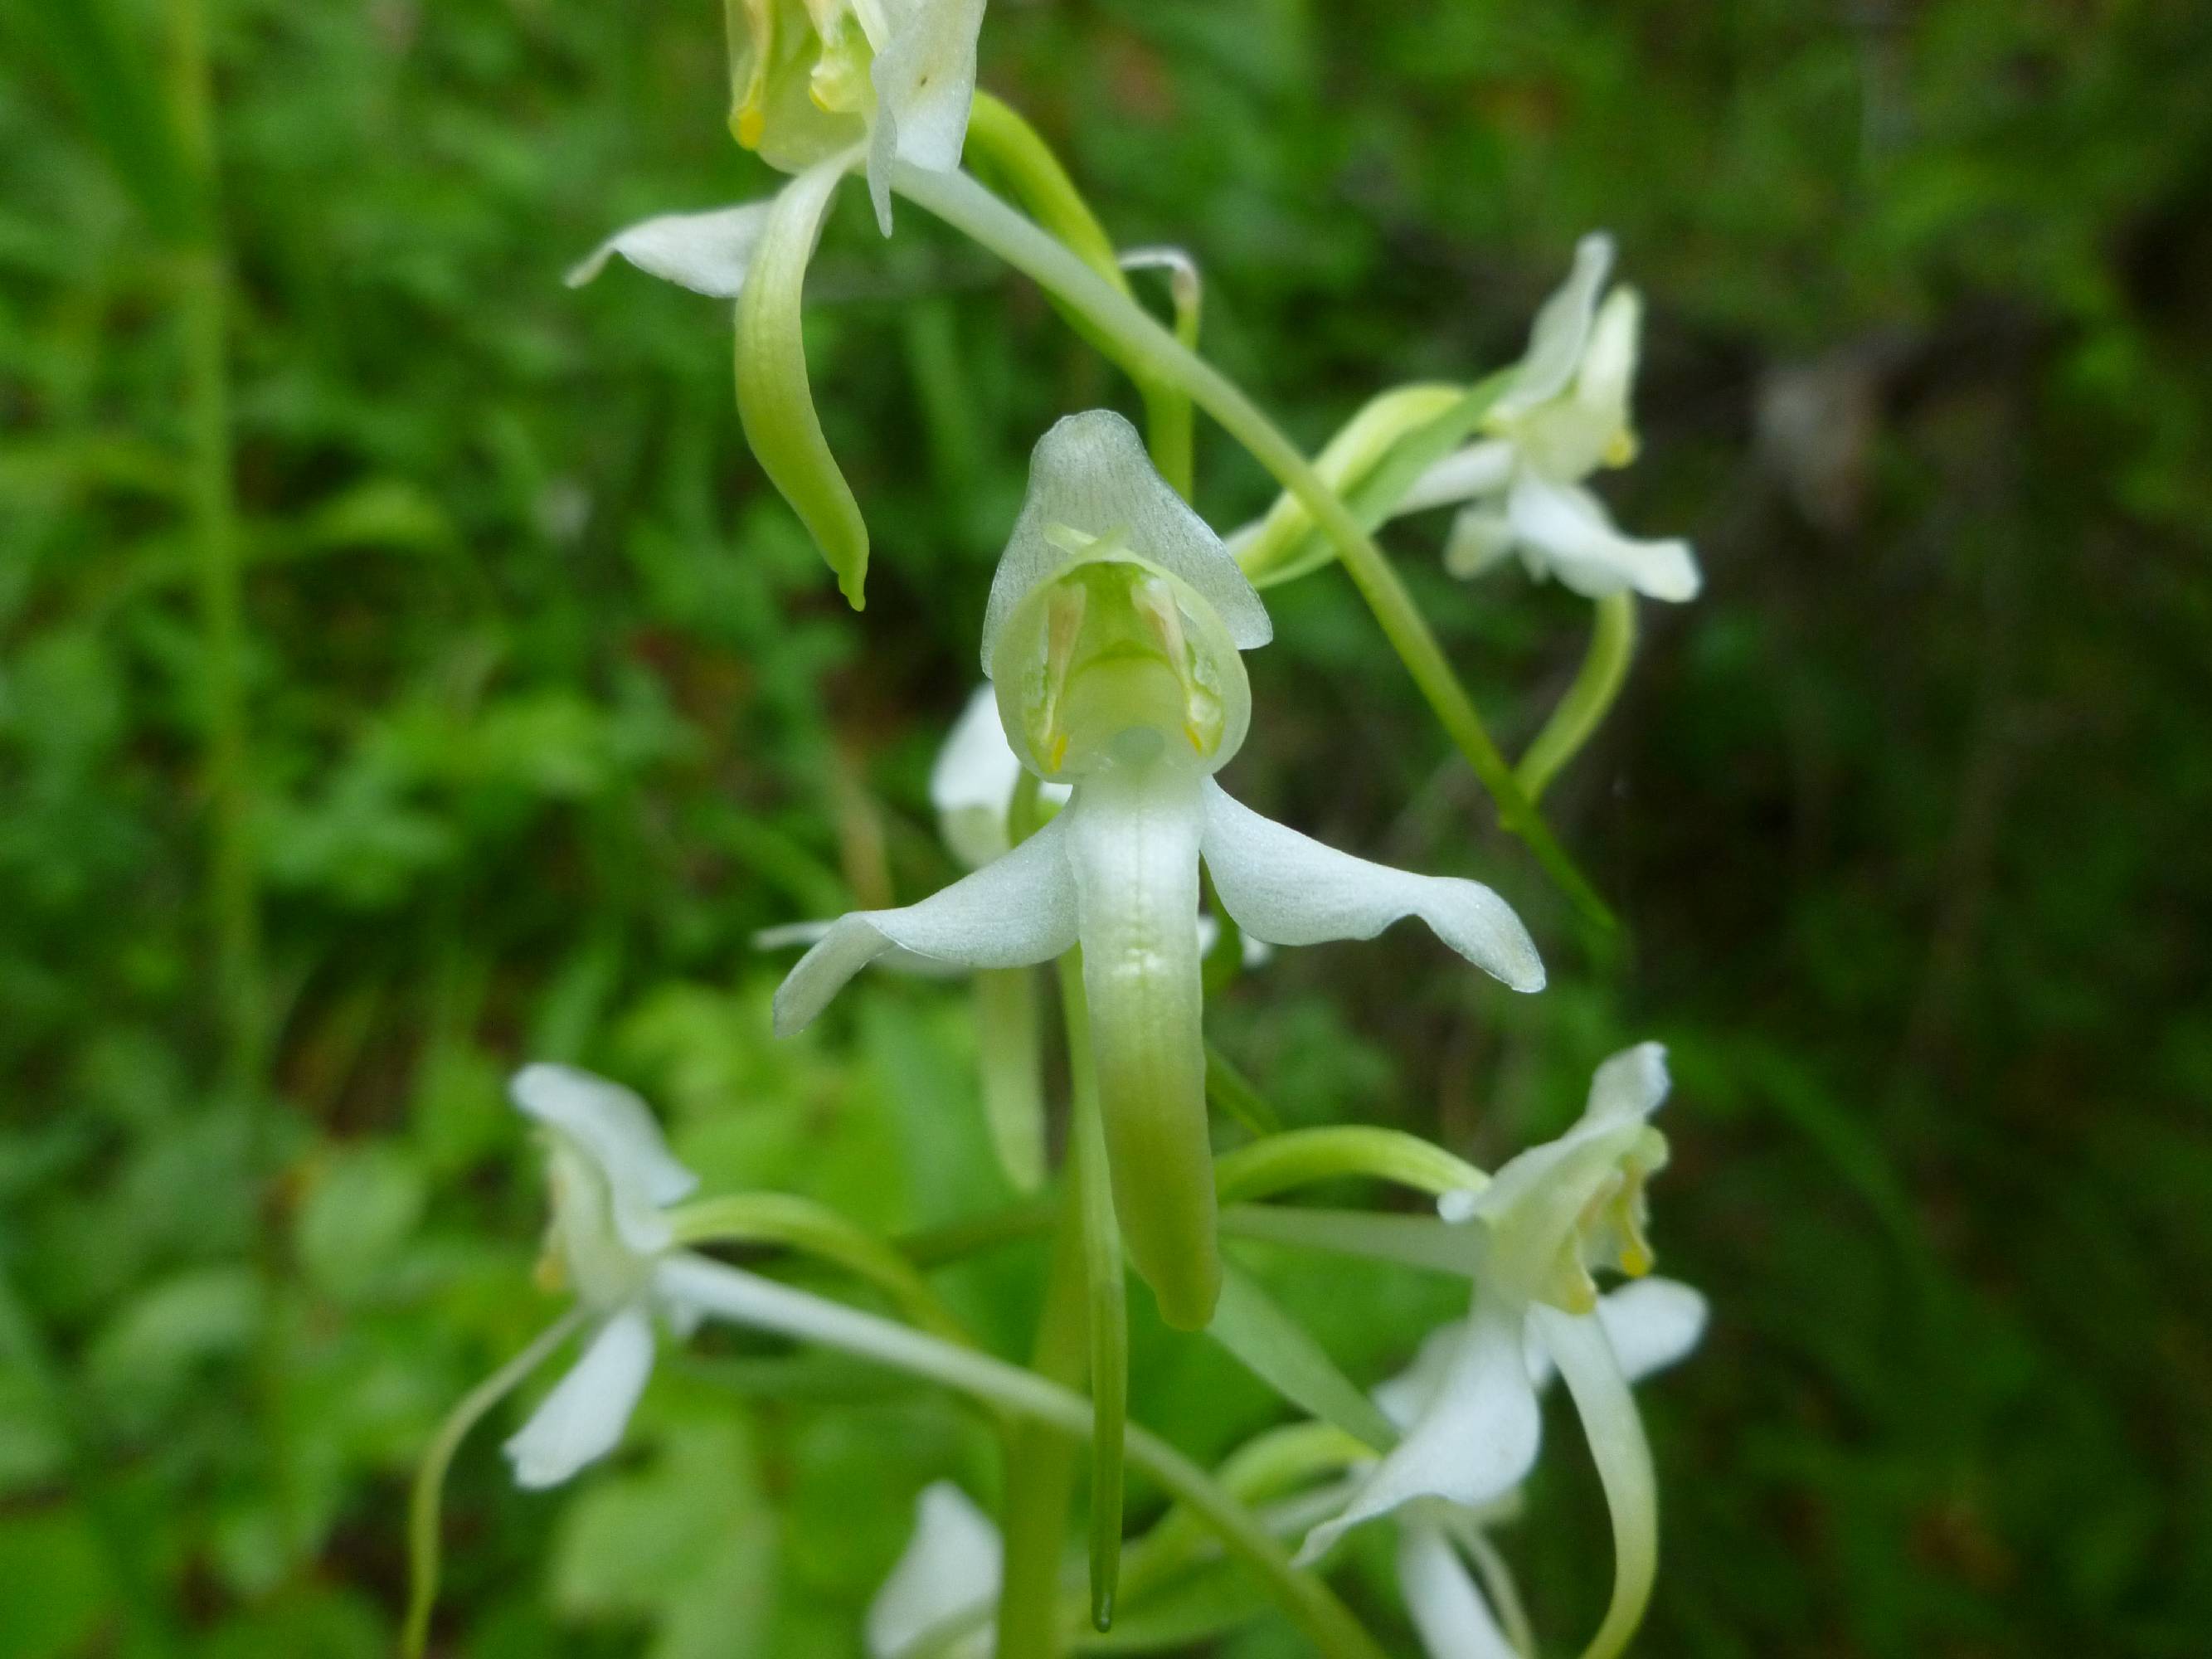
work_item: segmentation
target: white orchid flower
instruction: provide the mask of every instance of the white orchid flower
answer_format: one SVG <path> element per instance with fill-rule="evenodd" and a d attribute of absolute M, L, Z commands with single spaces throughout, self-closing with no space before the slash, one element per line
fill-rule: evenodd
<path fill-rule="evenodd" d="M 975 91 L 976 46 L 985 5 L 979 0 L 726 0 L 732 87 L 732 132 L 779 170 L 799 176 L 831 163 L 838 178 L 865 161 L 880 228 L 890 232 L 890 174 L 895 160 L 937 172 L 958 167 Z M 736 298 L 744 289 L 778 198 L 707 210 L 653 216 L 616 233 L 569 271 L 571 287 L 590 282 L 617 255 L 645 271 L 712 297 Z"/>
<path fill-rule="evenodd" d="M 519 1485 L 532 1489 L 558 1485 L 615 1448 L 645 1387 L 653 1363 L 655 1314 L 683 1331 L 696 1322 L 694 1311 L 658 1284 L 658 1269 L 675 1243 L 663 1211 L 694 1190 L 697 1178 L 672 1156 L 648 1108 L 630 1091 L 587 1073 L 556 1065 L 534 1064 L 517 1073 L 509 1087 L 516 1106 L 540 1126 L 548 1159 L 552 1212 L 540 1276 L 572 1288 L 594 1322 L 581 1356 L 505 1447 Z"/>
<path fill-rule="evenodd" d="M 1000 1594 L 1005 1547 L 998 1528 L 956 1484 L 940 1480 L 925 1489 L 917 1499 L 915 1525 L 907 1547 L 869 1607 L 864 1632 L 868 1659 L 897 1659 L 926 1652 L 939 1659 L 988 1659 L 995 1646 L 994 1622 L 988 1614 Z"/>
<path fill-rule="evenodd" d="M 800 325 L 805 277 L 830 208 L 845 176 L 864 166 L 881 232 L 891 233 L 891 174 L 899 164 L 928 173 L 957 172 L 975 96 L 976 46 L 986 0 L 725 0 L 732 88 L 732 130 L 739 143 L 794 177 L 769 199 L 702 211 L 657 216 L 615 233 L 568 272 L 571 287 L 592 281 L 615 256 L 705 295 L 736 300 L 738 406 L 749 444 L 773 483 L 801 518 L 854 608 L 862 605 L 870 539 L 859 505 L 828 447 L 811 397 Z"/>
<path fill-rule="evenodd" d="M 779 1032 L 805 1027 L 859 969 L 895 947 L 975 968 L 1011 967 L 1053 959 L 1079 944 L 1115 1205 L 1130 1256 L 1173 1325 L 1198 1329 L 1212 1316 L 1220 1278 L 1205 1100 L 1197 912 L 1201 857 L 1225 910 L 1249 936 L 1279 945 L 1372 937 L 1399 917 L 1419 915 L 1458 952 L 1519 990 L 1539 988 L 1544 971 L 1525 928 L 1498 894 L 1472 881 L 1411 875 L 1334 852 L 1237 804 L 1212 780 L 1244 740 L 1251 703 L 1240 653 L 1271 637 L 1267 611 L 1220 541 L 1153 470 L 1134 429 L 1118 415 L 1097 410 L 1062 419 L 1036 447 L 1028 495 L 995 579 L 984 623 L 983 657 L 1009 741 L 1038 777 L 1073 786 L 1066 807 L 1014 849 L 919 905 L 844 916 L 791 972 L 775 998 Z"/>
<path fill-rule="evenodd" d="M 1445 564 L 1456 576 L 1474 576 L 1516 550 L 1533 576 L 1550 574 L 1587 598 L 1632 591 L 1661 600 L 1682 601 L 1695 597 L 1702 580 L 1690 545 L 1680 539 L 1641 540 L 1622 534 L 1584 481 L 1600 469 L 1627 465 L 1638 449 L 1629 412 L 1641 324 L 1641 301 L 1633 289 L 1618 286 L 1601 298 L 1614 253 L 1611 238 L 1597 233 L 1582 239 L 1571 276 L 1538 312 L 1527 350 L 1484 422 L 1485 439 L 1442 459 L 1417 479 L 1392 515 L 1464 502 L 1445 546 Z"/>
<path fill-rule="evenodd" d="M 1522 1502 L 1517 1486 L 1476 1509 L 1435 1498 L 1417 1499 L 1397 1511 L 1397 1563 L 1402 1595 L 1430 1659 L 1512 1659 L 1533 1651 L 1509 1568 L 1486 1540 L 1488 1528 L 1517 1514 Z M 1696 1346 L 1706 1325 L 1707 1308 L 1702 1294 L 1679 1281 L 1650 1277 L 1601 1297 L 1594 1313 L 1626 1380 L 1632 1383 L 1682 1359 Z M 1376 1389 L 1376 1401 L 1401 1430 L 1410 1430 L 1435 1408 L 1468 1330 L 1462 1322 L 1431 1334 L 1409 1370 Z M 1532 1334 L 1524 1343 L 1523 1358 L 1532 1386 L 1540 1393 L 1555 1373 L 1550 1353 Z"/>
<path fill-rule="evenodd" d="M 1611 1057 L 1596 1070 L 1583 1115 L 1564 1135 L 1510 1159 L 1480 1190 L 1449 1194 L 1438 1206 L 1444 1218 L 1462 1227 L 1475 1289 L 1468 1321 L 1449 1330 L 1416 1371 L 1425 1396 L 1401 1441 L 1362 1481 L 1340 1514 L 1309 1534 L 1301 1559 L 1310 1562 L 1351 1528 L 1433 1498 L 1465 1510 L 1480 1510 L 1516 1488 L 1533 1464 L 1540 1444 L 1539 1382 L 1555 1366 L 1567 1384 L 1584 1423 L 1614 1516 L 1617 1565 L 1614 1600 L 1592 1653 L 1616 1653 L 1640 1618 L 1656 1558 L 1656 1504 L 1648 1450 L 1591 1272 L 1604 1268 L 1641 1278 L 1653 1263 L 1644 1230 L 1646 1180 L 1666 1163 L 1666 1140 L 1648 1121 L 1668 1092 L 1663 1048 L 1647 1042 Z M 1631 1327 L 1623 1337 L 1650 1346 L 1652 1335 Z"/>

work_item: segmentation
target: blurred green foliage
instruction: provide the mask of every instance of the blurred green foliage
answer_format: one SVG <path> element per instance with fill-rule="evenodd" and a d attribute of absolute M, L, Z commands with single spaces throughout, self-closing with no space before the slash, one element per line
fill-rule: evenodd
<path fill-rule="evenodd" d="M 987 28 L 983 78 L 1051 135 L 1120 239 L 1182 242 L 1207 269 L 1210 349 L 1310 443 L 1389 380 L 1468 376 L 1508 359 L 1579 231 L 1609 225 L 1651 304 L 1644 460 L 1613 491 L 1630 528 L 1696 538 L 1709 596 L 1650 623 L 1627 702 L 1551 798 L 1562 834 L 1632 924 L 1632 949 L 1580 939 L 1449 754 L 1338 576 L 1279 592 L 1239 793 L 1339 845 L 1497 880 L 1546 943 L 1554 988 L 1515 1003 L 1413 937 L 1287 954 L 1216 1007 L 1217 1036 L 1291 1120 L 1401 1122 L 1487 1161 L 1563 1121 L 1598 1056 L 1648 1034 L 1673 1044 L 1679 1081 L 1656 1237 L 1717 1307 L 1705 1352 L 1649 1392 L 1669 1510 L 1650 1653 L 2182 1656 L 2212 1627 L 2210 852 L 2212 13 L 2183 0 L 1468 3 L 1001 0 Z M 156 125 L 161 7 L 13 6 L 0 33 L 0 1654 L 373 1655 L 392 1640 L 408 1466 L 450 1402 L 551 1316 L 527 1280 L 542 1200 L 501 1079 L 523 1057 L 579 1059 L 644 1089 L 710 1186 L 781 1186 L 893 1230 L 1005 1202 L 980 1126 L 962 997 L 882 979 L 803 1041 L 771 1044 L 752 929 L 942 882 L 921 781 L 972 678 L 981 598 L 1034 437 L 1056 412 L 1127 395 L 1030 292 L 909 211 L 886 245 L 854 195 L 835 216 L 809 292 L 816 388 L 878 546 L 868 611 L 851 617 L 739 441 L 723 308 L 619 270 L 579 295 L 558 273 L 612 226 L 764 188 L 721 131 L 721 50 L 713 9 L 502 0 L 215 0 L 213 13 L 247 605 L 253 815 L 276 1052 L 268 1096 L 221 1083 L 204 886 L 206 651 L 191 599 L 173 243 L 195 221 Z M 721 1337 L 664 1365 L 620 1462 L 550 1497 L 512 1492 L 487 1430 L 456 1467 L 441 1638 L 453 1654 L 842 1654 L 929 1478 L 993 1490 L 994 1443 L 975 1418 L 854 1368 Z M 1574 666 L 1581 609 L 1511 574 L 1455 586 L 1419 523 L 1399 533 L 1408 574 L 1501 729 L 1524 740 Z M 1451 1303 L 1446 1286 L 1288 1260 L 1260 1264 L 1356 1376 L 1382 1376 Z M 1195 1452 L 1218 1455 L 1275 1412 L 1260 1386 L 1139 1309 L 1133 1413 Z M 1515 1537 L 1541 1630 L 1586 1630 L 1607 1571 L 1594 1481 L 1559 1457 Z M 1036 1265 L 1018 1250 L 946 1277 L 956 1306 L 1006 1352 L 1025 1346 Z M 1201 502 L 1224 525 L 1265 504 L 1258 472 L 1201 434 Z M 1372 1540 L 1353 1598 L 1392 1629 Z M 1267 1624 L 1221 1652 L 1294 1652 Z"/>

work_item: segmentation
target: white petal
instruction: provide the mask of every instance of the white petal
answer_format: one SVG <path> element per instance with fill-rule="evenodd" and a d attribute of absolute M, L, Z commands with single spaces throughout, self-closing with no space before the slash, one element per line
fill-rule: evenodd
<path fill-rule="evenodd" d="M 1654 1114 L 1667 1098 L 1670 1087 L 1664 1044 L 1647 1041 L 1610 1056 L 1595 1069 L 1585 1105 L 1586 1119 L 1646 1118 Z"/>
<path fill-rule="evenodd" d="M 977 868 L 1008 850 L 1007 813 L 1023 769 L 1004 732 L 994 690 L 988 682 L 975 690 L 936 758 L 930 778 L 930 795 L 948 847 L 970 868 Z"/>
<path fill-rule="evenodd" d="M 1073 882 L 1065 855 L 1066 819 L 1056 818 L 1007 854 L 917 904 L 897 909 L 855 912 L 838 920 L 786 978 L 774 998 L 775 1030 L 787 1036 L 807 1025 L 856 972 L 895 946 L 961 967 L 1016 967 L 1056 957 L 1076 942 L 1076 915 Z"/>
<path fill-rule="evenodd" d="M 1499 506 L 1486 502 L 1467 507 L 1455 515 L 1441 557 L 1447 574 L 1463 580 L 1476 577 L 1493 567 L 1512 550 L 1517 536 L 1510 519 Z"/>
<path fill-rule="evenodd" d="M 1311 1564 L 1347 1529 L 1423 1498 L 1438 1498 L 1468 1508 L 1477 1508 L 1517 1486 L 1533 1464 L 1540 1442 L 1540 1417 L 1522 1354 L 1525 1308 L 1501 1297 L 1479 1299 L 1463 1339 L 1434 1401 L 1397 1446 L 1377 1464 L 1341 1516 L 1309 1534 L 1298 1560 Z"/>
<path fill-rule="evenodd" d="M 565 279 L 568 287 L 579 287 L 596 279 L 611 257 L 619 255 L 638 268 L 701 294 L 733 299 L 741 291 L 774 202 L 766 201 L 695 213 L 664 215 L 650 218 L 616 233 L 571 270 Z"/>
<path fill-rule="evenodd" d="M 1371 1391 L 1375 1402 L 1394 1425 L 1404 1431 L 1432 1406 L 1450 1371 L 1466 1337 L 1466 1321 L 1453 1321 L 1431 1331 L 1423 1341 L 1408 1368 L 1379 1384 Z"/>
<path fill-rule="evenodd" d="M 1511 908 L 1491 889 L 1468 879 L 1425 876 L 1395 870 L 1339 852 L 1241 805 L 1209 779 L 1204 787 L 1206 821 L 1201 850 L 1224 907 L 1247 933 L 1274 945 L 1299 945 L 1334 939 L 1371 939 L 1400 918 L 1419 915 L 1450 948 L 1518 991 L 1534 991 L 1545 983 L 1544 969 L 1533 942 Z"/>
<path fill-rule="evenodd" d="M 830 920 L 814 919 L 757 930 L 750 939 L 753 949 L 769 952 L 798 945 L 812 946 L 826 936 L 836 923 Z M 873 960 L 876 965 L 888 971 L 921 978 L 950 979 L 963 977 L 969 970 L 963 966 L 894 947 L 886 950 Z"/>
<path fill-rule="evenodd" d="M 579 1359 L 504 1448 L 519 1486 L 533 1490 L 558 1485 L 612 1450 L 618 1443 L 649 1376 L 653 1361 L 653 1337 L 649 1316 L 641 1306 L 617 1312 L 596 1333 Z"/>
<path fill-rule="evenodd" d="M 1492 408 L 1492 419 L 1507 421 L 1552 398 L 1567 387 L 1581 362 L 1601 292 L 1613 259 L 1613 240 L 1601 232 L 1585 235 L 1577 245 L 1574 264 L 1567 281 L 1540 307 L 1533 325 L 1529 343 L 1519 364 L 1513 385 Z"/>
<path fill-rule="evenodd" d="M 904 1552 L 869 1607 L 866 1625 L 866 1643 L 870 1659 L 896 1659 L 922 1644 L 932 1633 L 996 1601 L 1003 1572 L 1003 1545 L 998 1530 L 957 1486 L 939 1480 L 924 1490 L 917 1502 L 915 1528 Z"/>
<path fill-rule="evenodd" d="M 890 176 L 894 160 L 939 173 L 954 170 L 960 161 L 974 95 L 977 45 L 986 0 L 916 0 L 890 40 L 875 58 L 870 72 L 878 99 L 868 165 L 869 184 L 880 228 L 886 236 L 891 230 Z"/>
<path fill-rule="evenodd" d="M 1408 1613 L 1431 1659 L 1521 1659 L 1504 1633 L 1449 1538 L 1434 1524 L 1410 1522 L 1401 1528 L 1397 1559 L 1400 1583 Z"/>
<path fill-rule="evenodd" d="M 1462 502 L 1504 490 L 1511 476 L 1515 457 L 1514 446 L 1504 440 L 1486 440 L 1449 453 L 1424 471 L 1393 509 L 1393 516 L 1408 514 L 1435 507 Z"/>
<path fill-rule="evenodd" d="M 631 1090 L 580 1069 L 538 1062 L 525 1067 L 509 1081 L 510 1097 L 525 1115 L 568 1135 L 599 1167 L 606 1180 L 617 1226 L 630 1249 L 648 1253 L 665 1247 L 671 1238 L 660 1209 L 686 1198 L 697 1186 L 697 1177 L 673 1157 L 648 1106 Z"/>
<path fill-rule="evenodd" d="M 1134 428 L 1119 414 L 1100 409 L 1064 417 L 1041 439 L 1033 452 L 1027 496 L 991 588 L 983 629 L 982 662 L 989 675 L 997 636 L 1024 599 L 1082 561 L 1046 532 L 1056 525 L 1098 538 L 1115 533 L 1130 554 L 1176 580 L 1209 605 L 1238 650 L 1255 649 L 1272 638 L 1272 625 L 1260 598 L 1217 535 L 1156 471 Z"/>
<path fill-rule="evenodd" d="M 1601 1298 L 1596 1314 L 1625 1374 L 1632 1382 L 1674 1364 L 1691 1353 L 1702 1338 L 1708 1322 L 1708 1304 L 1703 1294 L 1682 1282 L 1660 1278 L 1647 1278 L 1624 1285 Z"/>
<path fill-rule="evenodd" d="M 1595 318 L 1576 380 L 1574 398 L 1607 433 L 1623 433 L 1627 428 L 1632 388 L 1638 358 L 1642 313 L 1641 299 L 1633 289 L 1620 286 L 1607 296 Z"/>
<path fill-rule="evenodd" d="M 1688 543 L 1677 539 L 1641 541 L 1620 532 L 1597 498 L 1585 489 L 1553 483 L 1532 473 L 1523 473 L 1516 482 L 1508 499 L 1508 512 L 1520 544 L 1540 556 L 1542 562 L 1565 586 L 1592 599 L 1630 589 L 1653 599 L 1677 603 L 1694 598 L 1701 588 L 1701 575 Z"/>

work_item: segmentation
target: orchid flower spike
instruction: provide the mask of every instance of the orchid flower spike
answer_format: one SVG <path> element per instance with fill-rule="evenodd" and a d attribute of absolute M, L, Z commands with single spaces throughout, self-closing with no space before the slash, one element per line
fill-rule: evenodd
<path fill-rule="evenodd" d="M 1656 1498 L 1647 1447 L 1592 1273 L 1602 1269 L 1640 1279 L 1654 1264 L 1645 1232 L 1645 1182 L 1667 1162 L 1666 1139 L 1648 1122 L 1669 1089 L 1662 1047 L 1647 1042 L 1613 1056 L 1596 1070 L 1583 1115 L 1562 1136 L 1512 1158 L 1479 1191 L 1449 1194 L 1438 1206 L 1445 1219 L 1463 1227 L 1474 1292 L 1470 1316 L 1428 1358 L 1420 1404 L 1400 1443 L 1376 1464 L 1338 1516 L 1309 1534 L 1301 1559 L 1310 1562 L 1351 1528 L 1431 1498 L 1478 1510 L 1515 1489 L 1533 1465 L 1540 1444 L 1539 1381 L 1556 1365 L 1580 1412 L 1613 1511 L 1617 1564 L 1613 1601 L 1590 1654 L 1618 1653 L 1640 1620 L 1656 1560 Z M 1632 1328 L 1622 1342 L 1664 1348 Z M 1681 1318 L 1682 1305 L 1657 1313 Z"/>
<path fill-rule="evenodd" d="M 1629 410 L 1641 325 L 1641 298 L 1626 286 L 1602 292 L 1614 253 L 1611 238 L 1597 233 L 1583 238 L 1568 281 L 1540 308 L 1527 349 L 1485 420 L 1486 439 L 1444 457 L 1416 480 L 1393 514 L 1464 502 L 1446 544 L 1445 565 L 1455 576 L 1472 577 L 1516 550 L 1533 577 L 1550 574 L 1588 598 L 1631 590 L 1662 601 L 1695 598 L 1702 580 L 1690 545 L 1680 539 L 1640 540 L 1624 535 L 1583 482 L 1601 468 L 1625 466 L 1638 451 Z"/>
<path fill-rule="evenodd" d="M 957 1485 L 941 1480 L 925 1489 L 917 1499 L 915 1525 L 908 1545 L 868 1608 L 864 1631 L 867 1659 L 902 1659 L 927 1653 L 940 1659 L 989 1659 L 996 1645 L 990 1611 L 998 1599 L 1003 1574 L 1004 1547 L 999 1530 Z"/>
<path fill-rule="evenodd" d="M 1479 1507 L 1466 1507 L 1439 1498 L 1418 1498 L 1396 1512 L 1397 1567 L 1406 1607 L 1431 1659 L 1516 1659 L 1534 1650 L 1510 1571 L 1486 1536 L 1492 1527 L 1517 1515 L 1522 1504 L 1518 1486 Z M 1654 1276 L 1617 1288 L 1599 1298 L 1594 1314 L 1626 1379 L 1632 1383 L 1680 1361 L 1697 1346 L 1708 1320 L 1705 1297 L 1687 1285 Z M 1376 1402 L 1401 1431 L 1411 1430 L 1434 1410 L 1468 1331 L 1464 1321 L 1432 1332 L 1408 1370 L 1376 1389 Z M 1533 1337 L 1524 1342 L 1523 1358 L 1532 1385 L 1540 1393 L 1556 1372 L 1549 1351 Z"/>
<path fill-rule="evenodd" d="M 657 1270 L 676 1242 L 663 1211 L 692 1192 L 697 1178 L 672 1156 L 647 1106 L 630 1091 L 585 1072 L 557 1065 L 533 1064 L 519 1072 L 509 1086 L 516 1107 L 539 1125 L 548 1161 L 552 1208 L 540 1280 L 571 1288 L 595 1322 L 581 1356 L 505 1447 L 519 1486 L 534 1489 L 559 1485 L 617 1445 L 654 1363 L 654 1314 L 684 1332 L 696 1322 L 695 1311 L 657 1284 Z"/>
<path fill-rule="evenodd" d="M 984 622 L 983 658 L 1014 752 L 1040 779 L 1071 785 L 1069 803 L 1049 824 L 994 861 L 918 905 L 844 916 L 794 968 L 775 997 L 778 1031 L 804 1028 L 859 969 L 894 947 L 980 969 L 1044 962 L 1080 944 L 1115 1203 L 1130 1256 L 1172 1325 L 1199 1329 L 1211 1317 L 1221 1280 L 1204 1089 L 1200 963 L 1195 925 L 1201 857 L 1226 911 L 1249 935 L 1279 945 L 1372 937 L 1401 916 L 1419 915 L 1455 951 L 1518 990 L 1540 988 L 1544 970 L 1525 928 L 1498 894 L 1472 881 L 1410 875 L 1337 853 L 1239 805 L 1212 780 L 1244 741 L 1251 702 L 1240 652 L 1267 643 L 1272 629 L 1264 608 L 1218 538 L 1153 471 L 1134 428 L 1115 413 L 1093 411 L 1062 419 L 1036 446 L 1026 501 L 997 573 Z"/>

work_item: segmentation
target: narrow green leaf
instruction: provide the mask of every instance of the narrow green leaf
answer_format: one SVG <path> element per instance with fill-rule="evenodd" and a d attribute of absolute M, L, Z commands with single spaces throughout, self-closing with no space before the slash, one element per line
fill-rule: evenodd
<path fill-rule="evenodd" d="M 808 380 L 802 325 L 804 281 L 827 210 L 839 185 L 859 157 L 856 151 L 818 163 L 792 179 L 777 198 L 737 306 L 736 360 L 737 403 L 746 438 L 766 473 L 804 522 L 854 610 L 862 608 L 869 547 L 867 526 L 823 435 Z"/>
<path fill-rule="evenodd" d="M 1206 1043 L 1206 1093 L 1210 1102 L 1256 1136 L 1265 1137 L 1280 1133 L 1283 1126 L 1278 1115 L 1239 1069 L 1209 1041 Z"/>
<path fill-rule="evenodd" d="M 1381 1411 L 1341 1370 L 1310 1334 L 1283 1310 L 1251 1277 L 1231 1264 L 1225 1264 L 1222 1295 L 1208 1334 L 1235 1358 L 1291 1403 L 1381 1453 L 1395 1443 L 1397 1433 Z"/>
<path fill-rule="evenodd" d="M 181 245 L 195 239 L 206 204 L 203 185 L 187 162 L 172 114 L 164 103 L 150 57 L 132 37 L 112 0 L 26 0 L 14 15 L 33 50 L 64 89 L 87 135 L 158 235 L 165 241 Z"/>

